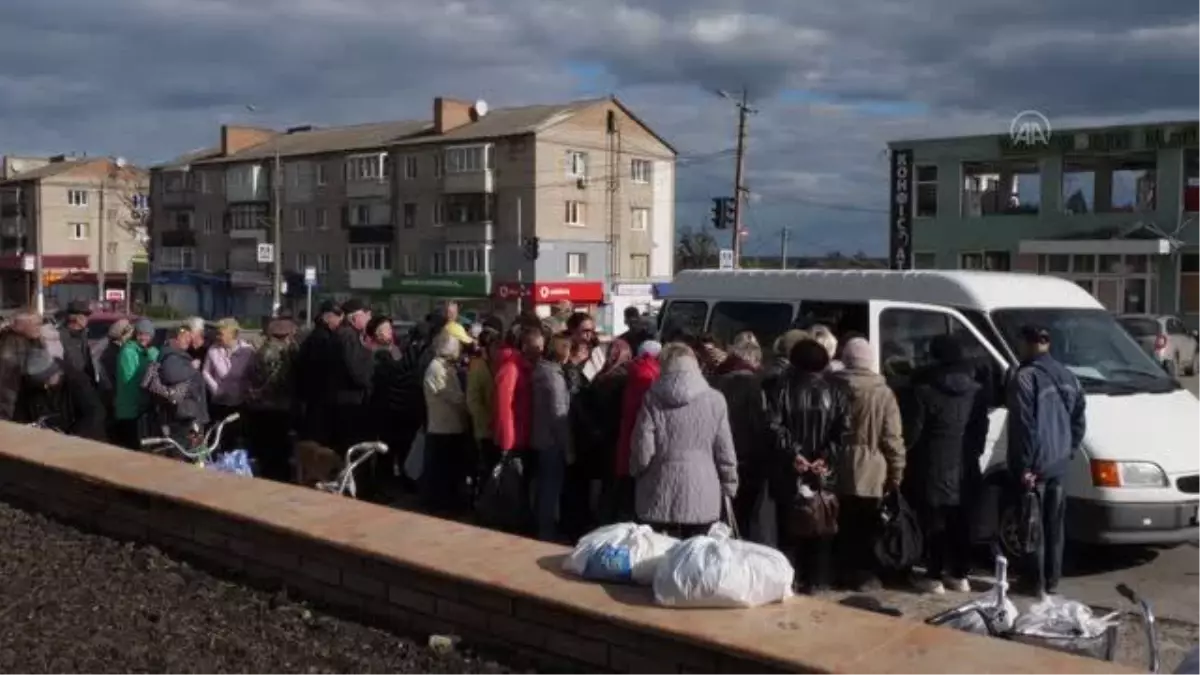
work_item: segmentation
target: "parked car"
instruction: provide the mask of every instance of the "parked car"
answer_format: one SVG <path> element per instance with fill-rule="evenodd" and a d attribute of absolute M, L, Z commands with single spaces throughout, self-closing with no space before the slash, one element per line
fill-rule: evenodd
<path fill-rule="evenodd" d="M 1188 330 L 1185 325 L 1178 317 L 1166 315 L 1124 315 L 1119 317 L 1119 322 L 1149 355 L 1173 376 L 1196 374 L 1200 357 L 1200 342 L 1197 338 L 1197 332 Z"/>

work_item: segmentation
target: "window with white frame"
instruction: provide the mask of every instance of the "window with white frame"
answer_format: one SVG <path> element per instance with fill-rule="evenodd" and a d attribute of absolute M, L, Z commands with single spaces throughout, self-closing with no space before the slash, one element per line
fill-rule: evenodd
<path fill-rule="evenodd" d="M 326 230 L 329 228 L 328 219 L 328 208 L 320 207 L 315 210 L 315 224 L 317 230 Z"/>
<path fill-rule="evenodd" d="M 937 202 L 938 168 L 934 165 L 927 165 L 915 167 L 915 198 L 913 202 L 913 216 L 918 217 L 937 217 Z"/>
<path fill-rule="evenodd" d="M 443 226 L 446 220 L 446 203 L 444 199 L 438 198 L 434 203 L 431 212 L 431 220 L 432 226 L 437 227 Z"/>
<path fill-rule="evenodd" d="M 108 256 L 117 256 L 119 247 L 118 242 L 106 242 L 106 252 Z"/>
<path fill-rule="evenodd" d="M 266 212 L 265 207 L 249 205 L 241 205 L 231 207 L 228 214 L 229 218 L 229 225 L 232 230 L 251 230 L 264 228 Z"/>
<path fill-rule="evenodd" d="M 302 274 L 307 266 L 307 255 L 304 253 L 296 253 L 294 256 L 294 264 L 293 268 L 296 273 Z"/>
<path fill-rule="evenodd" d="M 76 189 L 69 189 L 67 192 L 67 201 L 70 206 L 81 207 L 86 207 L 88 204 L 88 193 L 86 190 Z"/>
<path fill-rule="evenodd" d="M 565 154 L 566 176 L 573 178 L 587 178 L 588 155 L 586 152 L 569 150 Z"/>
<path fill-rule="evenodd" d="M 418 178 L 418 162 L 419 158 L 416 156 L 408 155 L 404 157 L 404 167 L 403 178 L 406 180 L 413 180 Z"/>
<path fill-rule="evenodd" d="M 391 270 L 391 250 L 389 245 L 351 245 L 347 252 L 347 268 L 352 271 L 382 271 L 386 272 Z"/>
<path fill-rule="evenodd" d="M 329 273 L 331 266 L 331 255 L 328 253 L 318 253 L 316 257 L 315 265 L 317 273 L 323 275 Z"/>
<path fill-rule="evenodd" d="M 565 214 L 564 221 L 566 225 L 581 227 L 585 225 L 586 213 L 586 203 L 579 201 L 567 201 L 565 204 Z"/>
<path fill-rule="evenodd" d="M 483 274 L 487 272 L 487 258 L 484 245 L 451 245 L 446 248 L 446 271 L 450 274 Z"/>
<path fill-rule="evenodd" d="M 202 224 L 203 222 L 202 229 L 204 235 L 211 235 L 215 233 L 215 223 L 212 214 L 204 214 Z"/>
<path fill-rule="evenodd" d="M 416 227 L 417 213 L 417 204 L 415 203 L 409 202 L 402 205 L 402 215 L 403 227 L 406 229 L 412 229 Z"/>
<path fill-rule="evenodd" d="M 210 191 L 210 185 L 207 172 L 198 172 L 195 174 L 199 192 L 207 195 Z"/>
<path fill-rule="evenodd" d="M 315 184 L 318 186 L 323 186 L 327 184 L 326 168 L 324 164 L 319 162 L 315 164 Z"/>
<path fill-rule="evenodd" d="M 413 255 L 407 253 L 402 256 L 403 264 L 403 274 L 407 276 L 415 276 L 417 273 L 416 261 Z"/>
<path fill-rule="evenodd" d="M 430 266 L 430 275 L 442 275 L 446 274 L 446 254 L 443 252 L 435 252 L 431 255 Z"/>
<path fill-rule="evenodd" d="M 303 208 L 294 208 L 292 214 L 293 229 L 299 231 L 306 230 L 306 214 Z"/>
<path fill-rule="evenodd" d="M 650 263 L 650 256 L 646 254 L 630 254 L 630 273 L 632 278 L 639 279 L 644 279 L 649 277 Z"/>
<path fill-rule="evenodd" d="M 1072 281 L 1091 294 L 1108 310 L 1117 313 L 1139 314 L 1157 312 L 1156 283 L 1159 262 L 1158 258 L 1146 255 L 1093 254 L 1046 254 L 1038 256 L 1039 273 L 1056 276 Z"/>
<path fill-rule="evenodd" d="M 463 146 L 447 148 L 445 155 L 445 173 L 466 173 L 483 171 L 491 168 L 492 145 L 483 145 Z"/>
<path fill-rule="evenodd" d="M 966 270 L 1011 271 L 1011 256 L 1009 251 L 969 251 L 960 253 L 960 269 Z"/>
<path fill-rule="evenodd" d="M 433 174 L 436 179 L 444 176 L 446 167 L 446 156 L 440 151 L 433 156 Z"/>
<path fill-rule="evenodd" d="M 356 204 L 348 207 L 348 212 L 349 224 L 353 226 L 360 225 L 369 225 L 371 221 L 370 205 L 366 204 Z"/>
<path fill-rule="evenodd" d="M 200 259 L 200 265 L 201 271 L 207 272 L 211 271 L 210 258 L 208 253 L 202 253 Z"/>
<path fill-rule="evenodd" d="M 648 228 L 650 209 L 643 207 L 634 207 L 632 210 L 631 225 L 631 230 L 638 231 L 646 231 Z"/>
<path fill-rule="evenodd" d="M 631 159 L 630 176 L 633 183 L 645 184 L 651 182 L 652 163 L 650 160 L 640 159 Z"/>
<path fill-rule="evenodd" d="M 191 247 L 162 247 L 156 260 L 156 264 L 162 269 L 175 270 L 186 270 L 194 268 L 195 258 L 195 249 Z"/>
<path fill-rule="evenodd" d="M 88 223 L 68 223 L 68 235 L 71 240 L 81 241 L 89 238 L 90 231 L 90 227 Z"/>
<path fill-rule="evenodd" d="M 566 254 L 567 277 L 581 277 L 587 275 L 587 254 L 578 252 L 570 252 Z"/>
<path fill-rule="evenodd" d="M 388 174 L 386 153 L 375 153 L 367 155 L 357 155 L 349 157 L 345 162 L 344 169 L 347 181 L 355 182 L 368 181 L 377 181 L 386 178 Z"/>

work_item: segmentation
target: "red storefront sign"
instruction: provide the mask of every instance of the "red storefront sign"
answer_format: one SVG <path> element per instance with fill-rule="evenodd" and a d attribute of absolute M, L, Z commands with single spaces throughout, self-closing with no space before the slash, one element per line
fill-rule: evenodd
<path fill-rule="evenodd" d="M 78 270 L 82 269 L 86 270 L 89 266 L 89 256 L 85 254 L 68 254 L 62 255 L 48 254 L 43 257 L 43 270 Z M 14 254 L 0 256 L 0 270 L 23 270 L 23 256 Z"/>
<path fill-rule="evenodd" d="M 536 304 L 548 304 L 564 300 L 579 304 L 596 304 L 604 301 L 604 285 L 600 282 L 521 283 L 510 282 L 496 283 L 494 295 L 499 300 L 514 300 L 519 297 L 532 300 Z"/>

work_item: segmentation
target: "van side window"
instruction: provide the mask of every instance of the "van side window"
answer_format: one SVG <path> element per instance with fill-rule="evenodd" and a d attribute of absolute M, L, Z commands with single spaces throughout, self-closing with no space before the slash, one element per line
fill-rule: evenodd
<path fill-rule="evenodd" d="M 752 331 L 758 339 L 760 345 L 770 345 L 780 335 L 786 331 L 792 322 L 793 308 L 791 304 L 783 303 L 748 302 L 718 302 L 714 307 L 709 330 L 721 344 L 728 345 L 736 335 L 744 331 Z"/>
<path fill-rule="evenodd" d="M 673 335 L 681 331 L 697 335 L 703 333 L 708 311 L 707 302 L 682 300 L 680 301 L 670 301 L 664 311 L 660 320 L 660 336 L 665 340 L 671 339 Z"/>
<path fill-rule="evenodd" d="M 929 344 L 935 336 L 950 334 L 956 336 L 963 348 L 965 356 L 979 366 L 977 377 L 984 378 L 985 391 L 991 391 L 991 359 L 986 349 L 961 321 L 954 317 L 940 312 L 925 310 L 890 308 L 880 314 L 880 337 L 879 341 L 880 371 L 893 389 L 905 389 L 910 385 L 914 374 L 933 363 L 929 355 Z"/>
<path fill-rule="evenodd" d="M 838 338 L 840 343 L 844 343 L 849 336 L 857 336 L 871 339 L 869 328 L 869 308 L 867 302 L 802 301 L 794 328 L 807 329 L 816 324 L 828 326 Z"/>

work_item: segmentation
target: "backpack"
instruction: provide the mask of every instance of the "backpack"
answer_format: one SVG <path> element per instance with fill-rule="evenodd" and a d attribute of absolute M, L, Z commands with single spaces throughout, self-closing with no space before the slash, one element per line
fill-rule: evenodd
<path fill-rule="evenodd" d="M 177 406 L 187 393 L 188 382 L 183 382 L 173 386 L 169 387 L 162 383 L 160 375 L 160 362 L 156 360 L 148 363 L 140 384 L 141 388 L 149 393 L 156 403 L 165 404 L 172 406 Z"/>
<path fill-rule="evenodd" d="M 269 341 L 256 352 L 249 374 L 249 382 L 254 402 L 267 405 L 285 405 L 293 389 L 293 370 L 296 357 L 296 351 L 291 343 Z"/>

